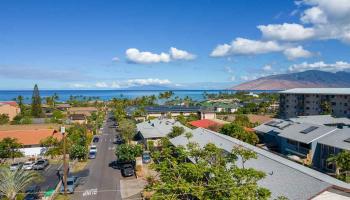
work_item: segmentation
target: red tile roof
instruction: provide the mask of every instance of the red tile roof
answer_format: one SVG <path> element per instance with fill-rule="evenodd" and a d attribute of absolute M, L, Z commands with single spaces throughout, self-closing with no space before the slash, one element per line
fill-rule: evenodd
<path fill-rule="evenodd" d="M 208 119 L 202 119 L 204 120 L 200 120 L 189 122 L 189 124 L 191 124 L 193 126 L 197 127 L 206 128 L 206 129 L 211 126 L 219 125 L 223 125 L 219 123 Z"/>
<path fill-rule="evenodd" d="M 5 102 L 0 102 L 0 104 L 5 104 L 10 105 L 16 107 L 18 106 L 16 102 L 14 101 L 3 101 Z"/>
<path fill-rule="evenodd" d="M 7 137 L 14 138 L 18 139 L 18 142 L 23 144 L 24 145 L 38 145 L 42 139 L 44 139 L 50 136 L 52 136 L 60 140 L 62 139 L 62 135 L 60 133 L 53 129 L 34 129 L 32 130 L 16 130 L 0 131 L 0 140 L 1 140 Z"/>

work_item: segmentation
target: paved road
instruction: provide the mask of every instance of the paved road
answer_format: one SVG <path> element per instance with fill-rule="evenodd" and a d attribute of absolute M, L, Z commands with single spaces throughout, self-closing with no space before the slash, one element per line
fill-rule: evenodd
<path fill-rule="evenodd" d="M 114 122 L 107 122 L 103 128 L 103 134 L 99 136 L 101 138 L 97 144 L 97 158 L 90 161 L 88 168 L 82 175 L 82 182 L 77 188 L 72 199 L 91 200 L 121 200 L 120 189 L 120 183 L 121 175 L 119 170 L 112 169 L 108 165 L 110 162 L 116 159 L 114 152 L 115 150 L 115 145 L 112 143 L 116 133 L 115 129 L 108 127 Z"/>

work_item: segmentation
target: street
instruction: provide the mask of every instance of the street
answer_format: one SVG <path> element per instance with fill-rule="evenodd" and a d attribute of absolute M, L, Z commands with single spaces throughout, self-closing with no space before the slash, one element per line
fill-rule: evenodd
<path fill-rule="evenodd" d="M 99 137 L 100 139 L 97 144 L 97 155 L 96 159 L 91 159 L 87 169 L 80 173 L 80 177 L 82 181 L 76 189 L 72 199 L 93 200 L 121 200 L 120 189 L 120 182 L 121 176 L 120 171 L 112 168 L 108 166 L 110 162 L 116 159 L 115 153 L 115 145 L 113 142 L 116 132 L 115 128 L 109 128 L 114 122 L 107 120 L 103 127 L 102 133 Z"/>

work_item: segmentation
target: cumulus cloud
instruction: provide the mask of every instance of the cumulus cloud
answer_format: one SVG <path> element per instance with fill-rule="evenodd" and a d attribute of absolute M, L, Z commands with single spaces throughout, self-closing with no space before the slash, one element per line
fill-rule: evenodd
<path fill-rule="evenodd" d="M 113 57 L 112 60 L 112 61 L 117 62 L 121 60 L 117 57 Z"/>
<path fill-rule="evenodd" d="M 322 24 L 326 23 L 328 22 L 327 17 L 323 11 L 318 7 L 312 7 L 312 8 L 305 10 L 301 17 L 301 21 L 304 23 Z"/>
<path fill-rule="evenodd" d="M 105 88 L 109 87 L 106 82 L 98 82 L 94 85 L 98 88 Z"/>
<path fill-rule="evenodd" d="M 169 48 L 169 53 L 165 53 L 163 52 L 159 54 L 154 53 L 146 51 L 143 52 L 135 48 L 130 48 L 126 50 L 126 56 L 128 61 L 132 63 L 144 64 L 159 63 L 167 63 L 176 60 L 192 60 L 196 58 L 196 56 L 184 50 L 181 50 L 174 47 Z"/>
<path fill-rule="evenodd" d="M 275 41 L 263 41 L 253 40 L 242 38 L 236 38 L 236 39 L 232 41 L 230 45 L 228 44 L 219 45 L 211 52 L 211 56 L 216 57 L 220 57 L 230 55 L 250 55 L 261 54 L 280 51 L 284 49 L 285 48 Z"/>
<path fill-rule="evenodd" d="M 166 63 L 170 62 L 170 55 L 166 53 L 163 53 L 157 54 L 145 51 L 146 52 L 142 52 L 135 48 L 130 48 L 126 50 L 126 56 L 129 61 L 134 63 L 143 64 L 158 63 L 162 63 L 160 62 Z"/>
<path fill-rule="evenodd" d="M 294 60 L 300 58 L 307 58 L 312 56 L 312 53 L 310 51 L 306 50 L 301 46 L 297 46 L 297 47 L 288 48 L 283 51 L 285 52 L 283 52 L 285 56 L 286 56 L 288 60 Z"/>
<path fill-rule="evenodd" d="M 272 66 L 270 65 L 266 65 L 263 67 L 263 71 L 271 71 L 272 70 Z"/>
<path fill-rule="evenodd" d="M 129 86 L 140 85 L 166 85 L 171 84 L 171 81 L 167 79 L 157 79 L 149 78 L 147 79 L 132 79 L 127 81 L 127 82 Z"/>
<path fill-rule="evenodd" d="M 342 61 L 338 61 L 334 63 L 326 63 L 322 61 L 313 63 L 304 62 L 300 64 L 294 64 L 289 67 L 289 71 L 292 72 L 298 72 L 310 70 L 319 70 L 331 72 L 335 72 L 339 71 L 350 70 L 350 63 Z"/>
<path fill-rule="evenodd" d="M 170 80 L 166 79 L 151 78 L 148 78 L 144 79 L 130 79 L 122 81 L 118 81 L 106 82 L 103 81 L 99 82 L 94 83 L 96 84 L 88 83 L 76 83 L 70 84 L 70 87 L 75 88 L 108 88 L 112 89 L 119 88 L 126 88 L 134 86 L 138 86 L 157 85 L 171 85 L 172 83 Z"/>
<path fill-rule="evenodd" d="M 315 33 L 313 29 L 311 28 L 306 28 L 299 24 L 295 24 L 295 23 L 291 24 L 287 23 L 282 24 L 258 25 L 260 26 L 257 27 L 262 33 L 263 38 L 271 40 L 295 41 L 298 41 L 308 39 L 313 37 Z"/>
<path fill-rule="evenodd" d="M 192 60 L 196 58 L 196 56 L 195 55 L 188 52 L 187 51 L 178 49 L 174 47 L 171 47 L 169 53 L 170 51 L 171 58 L 175 60 Z"/>

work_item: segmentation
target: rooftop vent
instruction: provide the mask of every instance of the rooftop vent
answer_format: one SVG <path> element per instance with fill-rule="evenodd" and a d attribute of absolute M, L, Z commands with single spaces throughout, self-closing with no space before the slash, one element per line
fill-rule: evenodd
<path fill-rule="evenodd" d="M 304 130 L 300 131 L 300 133 L 306 134 L 311 132 L 319 128 L 315 126 L 312 126 Z"/>

